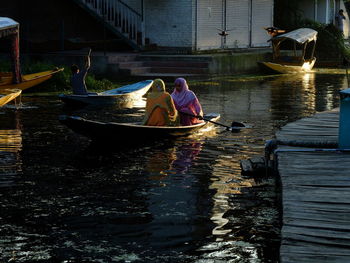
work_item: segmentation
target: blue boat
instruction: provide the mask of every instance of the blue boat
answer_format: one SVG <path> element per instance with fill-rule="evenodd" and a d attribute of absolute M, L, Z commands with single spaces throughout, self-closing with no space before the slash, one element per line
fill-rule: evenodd
<path fill-rule="evenodd" d="M 64 94 L 60 94 L 59 97 L 62 101 L 72 106 L 102 105 L 110 105 L 118 103 L 124 103 L 130 101 L 134 101 L 142 98 L 150 88 L 154 80 L 146 80 L 139 82 L 135 83 L 120 87 L 120 88 L 113 89 L 98 93 L 93 93 L 85 95 Z"/>

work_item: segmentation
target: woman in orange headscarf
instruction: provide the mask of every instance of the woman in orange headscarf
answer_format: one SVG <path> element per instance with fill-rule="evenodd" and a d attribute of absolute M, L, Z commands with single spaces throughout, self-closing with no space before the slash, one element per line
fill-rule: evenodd
<path fill-rule="evenodd" d="M 178 123 L 178 114 L 176 109 L 172 98 L 169 93 L 165 91 L 165 86 L 164 82 L 160 79 L 155 79 L 151 87 L 151 91 L 148 93 L 147 98 L 146 107 L 146 111 L 144 119 L 144 124 L 151 126 L 176 126 Z"/>

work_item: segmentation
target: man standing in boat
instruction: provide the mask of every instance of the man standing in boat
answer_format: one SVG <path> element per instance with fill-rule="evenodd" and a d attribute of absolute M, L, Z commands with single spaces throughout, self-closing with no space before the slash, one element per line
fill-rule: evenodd
<path fill-rule="evenodd" d="M 85 95 L 89 94 L 89 93 L 86 86 L 85 81 L 86 76 L 91 65 L 90 56 L 91 52 L 91 48 L 88 54 L 85 58 L 85 68 L 81 70 L 80 70 L 78 66 L 74 64 L 71 67 L 72 74 L 71 81 L 71 85 L 73 90 L 73 94 L 78 95 Z"/>
<path fill-rule="evenodd" d="M 346 20 L 346 17 L 345 17 L 343 9 L 340 9 L 338 13 L 335 17 L 336 28 L 337 27 L 343 34 L 344 32 L 344 21 L 342 20 Z"/>

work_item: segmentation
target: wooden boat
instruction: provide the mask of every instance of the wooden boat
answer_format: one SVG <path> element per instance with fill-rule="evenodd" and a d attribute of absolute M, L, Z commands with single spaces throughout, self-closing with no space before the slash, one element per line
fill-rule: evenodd
<path fill-rule="evenodd" d="M 55 74 L 59 72 L 63 71 L 63 68 L 58 68 L 60 69 L 57 69 L 46 71 L 30 74 L 22 75 L 22 81 L 18 83 L 13 83 L 13 74 L 9 72 L 0 72 L 0 90 L 11 89 L 15 88 L 16 89 L 26 90 L 27 89 L 40 84 L 49 79 Z"/>
<path fill-rule="evenodd" d="M 140 99 L 150 88 L 153 82 L 152 80 L 146 80 L 139 82 L 135 83 L 118 88 L 109 90 L 96 94 L 94 93 L 86 95 L 77 95 L 71 94 L 67 95 L 63 94 L 60 94 L 59 97 L 62 101 L 66 103 L 74 106 L 95 105 L 109 105 L 113 104 L 117 102 L 122 102 Z"/>
<path fill-rule="evenodd" d="M 5 105 L 16 98 L 21 94 L 22 90 L 16 89 L 11 89 L 13 90 L 8 90 L 8 93 L 0 95 L 0 107 L 4 106 Z"/>
<path fill-rule="evenodd" d="M 316 61 L 314 54 L 316 44 L 317 36 L 317 31 L 309 28 L 302 28 L 283 34 L 278 35 L 270 39 L 272 43 L 273 53 L 273 58 L 271 62 L 258 62 L 259 66 L 264 70 L 276 73 L 291 73 L 306 72 L 311 71 Z M 293 55 L 281 55 L 281 45 L 293 45 Z M 291 46 L 286 46 L 289 48 Z"/>
<path fill-rule="evenodd" d="M 98 141 L 117 142 L 123 144 L 133 143 L 133 142 L 159 139 L 164 138 L 173 138 L 187 136 L 196 132 L 211 123 L 207 121 L 198 124 L 187 126 L 148 126 L 137 123 L 102 122 L 90 120 L 75 116 L 61 115 L 59 118 L 60 122 L 64 124 L 75 132 L 90 138 L 93 140 Z M 204 116 L 207 119 L 211 121 L 215 121 L 219 119 L 221 115 L 212 113 Z"/>
<path fill-rule="evenodd" d="M 0 90 L 11 89 L 19 89 L 24 90 L 37 85 L 47 80 L 57 73 L 63 70 L 63 68 L 31 74 L 23 75 L 21 74 L 19 48 L 19 23 L 10 18 L 4 17 L 0 17 L 0 38 L 8 38 L 11 42 L 11 48 L 10 52 L 12 60 L 13 68 L 13 72 L 4 72 L 0 73 Z"/>

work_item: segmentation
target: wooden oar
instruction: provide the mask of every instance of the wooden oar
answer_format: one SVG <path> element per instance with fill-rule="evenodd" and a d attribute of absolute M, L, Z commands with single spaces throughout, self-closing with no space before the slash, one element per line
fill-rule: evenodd
<path fill-rule="evenodd" d="M 236 131 L 242 128 L 247 127 L 242 123 L 234 121 L 232 122 L 231 127 L 221 123 L 216 122 L 201 116 L 197 116 L 190 114 L 182 112 L 179 112 L 179 113 L 190 116 L 196 118 L 201 119 L 199 120 L 204 120 L 211 123 L 221 126 L 226 128 L 227 131 Z"/>
<path fill-rule="evenodd" d="M 87 57 L 90 57 L 92 50 L 91 48 L 88 48 L 88 52 Z"/>

